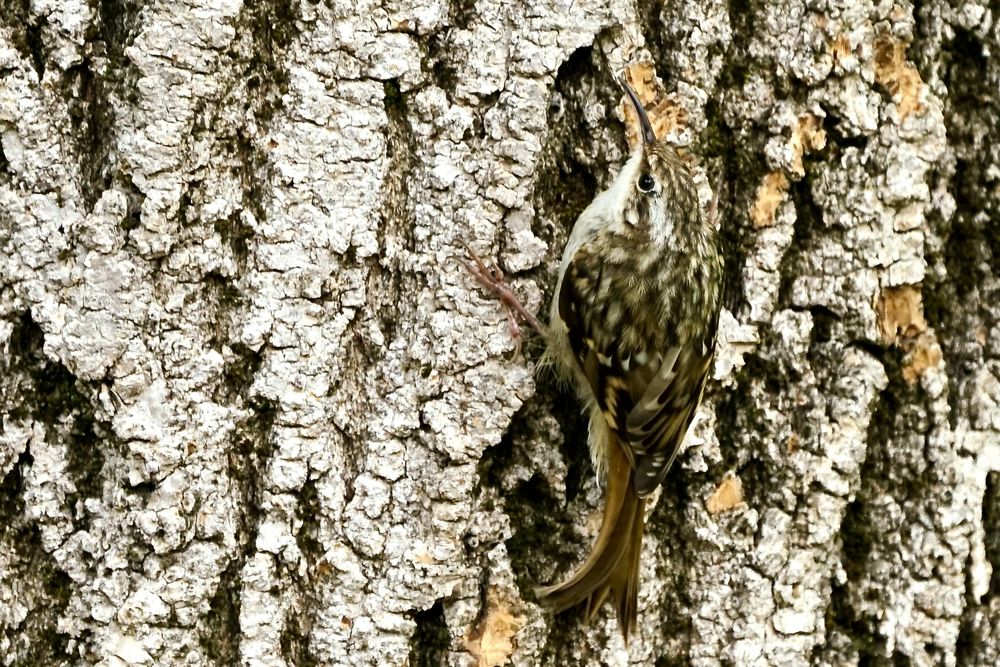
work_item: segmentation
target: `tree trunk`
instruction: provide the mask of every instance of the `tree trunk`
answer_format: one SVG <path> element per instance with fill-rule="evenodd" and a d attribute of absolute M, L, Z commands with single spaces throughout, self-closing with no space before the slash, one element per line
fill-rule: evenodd
<path fill-rule="evenodd" d="M 384 4 L 219 0 L 4 0 L 0 16 L 0 664 L 21 665 L 996 665 L 1000 657 L 1000 34 L 996 4 L 743 2 L 391 2 Z M 648 515 L 637 634 L 626 649 L 609 605 L 589 628 L 573 613 L 553 617 L 533 602 L 532 587 L 565 577 L 585 557 L 598 527 L 602 496 L 588 459 L 585 421 L 570 392 L 539 371 L 539 339 L 515 334 L 499 303 L 479 289 L 461 263 L 463 240 L 501 265 L 532 311 L 546 309 L 568 228 L 628 155 L 616 74 L 628 66 L 655 123 L 696 162 L 703 200 L 719 192 L 729 285 L 713 382 L 673 472 Z"/>

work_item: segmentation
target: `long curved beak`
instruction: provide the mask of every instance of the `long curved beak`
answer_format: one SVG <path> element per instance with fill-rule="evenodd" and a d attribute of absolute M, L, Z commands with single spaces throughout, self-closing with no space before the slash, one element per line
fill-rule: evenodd
<path fill-rule="evenodd" d="M 648 145 L 655 143 L 656 137 L 649 119 L 643 106 L 637 94 L 627 81 L 623 74 L 619 79 L 620 84 L 630 100 L 637 114 L 639 121 L 644 144 Z"/>

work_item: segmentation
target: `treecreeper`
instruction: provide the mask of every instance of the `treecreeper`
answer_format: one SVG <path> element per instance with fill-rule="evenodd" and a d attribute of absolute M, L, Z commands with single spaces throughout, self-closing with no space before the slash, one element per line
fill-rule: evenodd
<path fill-rule="evenodd" d="M 521 314 L 546 338 L 546 359 L 575 390 L 589 415 L 589 447 L 593 465 L 605 491 L 602 524 L 591 552 L 583 564 L 563 582 L 535 589 L 538 599 L 557 613 L 583 603 L 588 623 L 610 596 L 617 610 L 620 628 L 626 642 L 636 628 L 641 547 L 644 530 L 645 499 L 659 487 L 674 461 L 701 400 L 713 360 L 723 287 L 723 258 L 716 226 L 714 205 L 704 214 L 688 166 L 673 147 L 657 136 L 637 94 L 623 77 L 620 82 L 638 117 L 642 140 L 607 190 L 598 194 L 576 221 L 564 250 L 547 328 L 539 324 L 521 304 L 497 270 L 487 268 L 476 256 L 468 267 L 479 282 L 495 292 L 507 307 Z"/>

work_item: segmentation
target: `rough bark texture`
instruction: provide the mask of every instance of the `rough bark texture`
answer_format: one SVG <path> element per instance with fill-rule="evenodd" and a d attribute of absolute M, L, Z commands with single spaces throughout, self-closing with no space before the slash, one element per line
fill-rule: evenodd
<path fill-rule="evenodd" d="M 634 3 L 619 0 L 322 2 L 211 0 L 4 0 L 0 12 L 0 659 L 4 665 L 108 664 L 185 665 L 996 665 L 1000 658 L 1000 32 L 996 3 L 774 0 Z M 644 549 L 638 637 L 625 649 L 609 609 L 588 629 L 572 615 L 551 618 L 532 602 L 531 586 L 562 577 L 581 561 L 597 530 L 601 496 L 587 460 L 584 420 L 567 392 L 533 369 L 540 350 L 529 338 L 519 355 L 505 316 L 454 260 L 460 238 L 499 261 L 533 310 L 547 305 L 567 228 L 627 155 L 613 74 L 637 60 L 649 62 L 660 79 L 648 83 L 675 140 L 698 158 L 704 194 L 721 189 L 730 286 L 715 385 L 651 515 Z"/>

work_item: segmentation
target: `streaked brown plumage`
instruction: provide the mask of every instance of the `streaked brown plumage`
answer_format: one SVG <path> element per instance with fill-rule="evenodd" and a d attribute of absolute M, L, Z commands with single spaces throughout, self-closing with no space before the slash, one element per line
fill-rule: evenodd
<path fill-rule="evenodd" d="M 559 584 L 537 589 L 538 598 L 558 612 L 584 602 L 588 622 L 610 594 L 617 608 L 621 630 L 627 641 L 636 626 L 640 552 L 644 527 L 644 498 L 654 491 L 669 470 L 699 404 L 711 366 L 721 299 L 723 264 L 714 221 L 703 216 L 689 170 L 671 146 L 657 139 L 636 94 L 622 81 L 641 122 L 643 142 L 607 190 L 598 195 L 576 222 L 565 249 L 548 331 L 548 356 L 561 374 L 574 384 L 590 415 L 590 451 L 598 474 L 606 477 L 605 509 L 599 534 L 589 557 L 575 573 Z"/>

